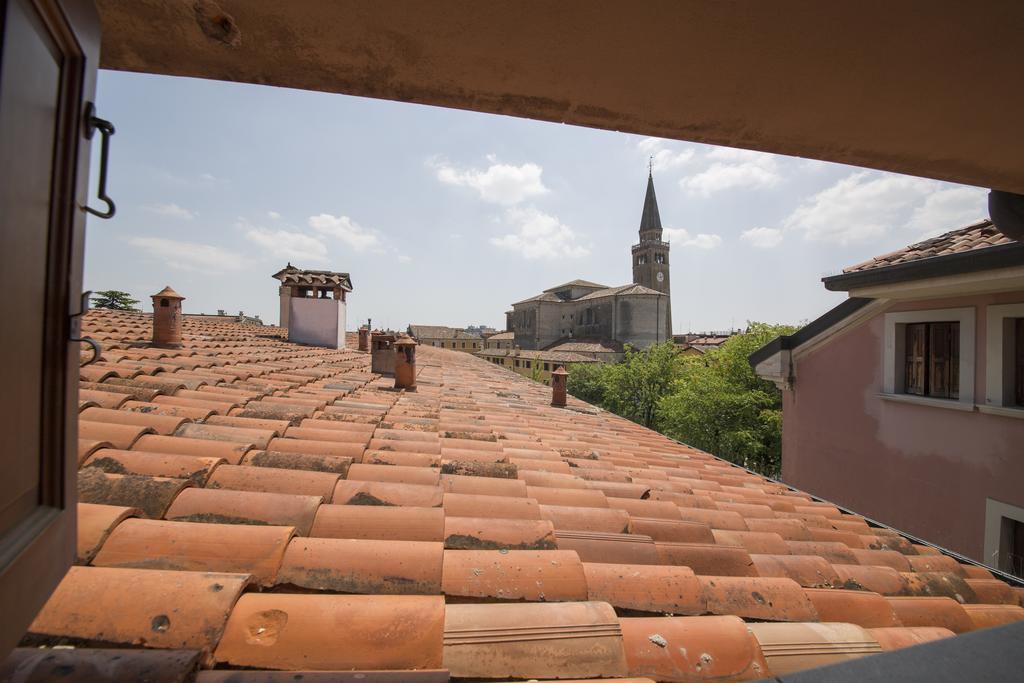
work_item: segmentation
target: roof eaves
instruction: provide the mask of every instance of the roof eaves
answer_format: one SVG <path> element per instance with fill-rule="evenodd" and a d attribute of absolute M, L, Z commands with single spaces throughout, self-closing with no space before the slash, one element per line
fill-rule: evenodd
<path fill-rule="evenodd" d="M 964 274 L 1008 267 L 1024 265 L 1024 243 L 1011 243 L 963 252 L 927 258 L 905 263 L 851 272 L 822 278 L 825 288 L 831 291 L 849 291 L 853 289 L 870 286 L 885 285 L 930 278 Z"/>
<path fill-rule="evenodd" d="M 876 299 L 854 297 L 846 300 L 791 335 L 785 335 L 777 337 L 748 356 L 748 361 L 753 369 L 761 363 L 783 350 L 793 350 L 827 330 L 835 326 L 874 301 Z"/>

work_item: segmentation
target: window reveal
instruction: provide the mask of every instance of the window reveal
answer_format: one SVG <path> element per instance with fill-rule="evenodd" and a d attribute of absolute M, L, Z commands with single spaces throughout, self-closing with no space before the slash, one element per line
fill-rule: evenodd
<path fill-rule="evenodd" d="M 1014 401 L 1016 406 L 1024 406 L 1024 318 L 1019 318 L 1014 321 L 1014 371 L 1013 375 L 1014 381 Z"/>

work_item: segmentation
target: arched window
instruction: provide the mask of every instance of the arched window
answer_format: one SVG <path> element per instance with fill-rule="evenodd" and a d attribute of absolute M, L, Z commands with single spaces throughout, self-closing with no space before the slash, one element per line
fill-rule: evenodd
<path fill-rule="evenodd" d="M 662 264 L 666 263 L 665 262 L 665 255 L 662 253 L 658 253 L 656 254 L 655 255 L 655 263 Z"/>
<path fill-rule="evenodd" d="M 637 264 L 640 265 L 644 265 L 647 263 L 647 259 L 646 255 L 640 255 L 637 260 Z"/>

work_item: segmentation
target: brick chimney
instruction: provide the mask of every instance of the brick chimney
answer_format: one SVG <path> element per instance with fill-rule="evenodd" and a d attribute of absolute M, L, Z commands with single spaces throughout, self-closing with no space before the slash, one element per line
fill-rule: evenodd
<path fill-rule="evenodd" d="M 555 407 L 565 407 L 567 400 L 567 381 L 568 373 L 563 366 L 558 366 L 551 374 L 551 378 L 552 396 L 551 405 Z"/>
<path fill-rule="evenodd" d="M 370 348 L 370 331 L 369 327 L 364 325 L 358 329 L 358 350 L 362 352 L 369 352 Z"/>
<path fill-rule="evenodd" d="M 161 348 L 180 348 L 182 344 L 182 302 L 184 298 L 173 290 L 169 285 L 158 293 L 152 296 L 154 310 L 153 315 L 153 326 L 152 345 Z"/>
<path fill-rule="evenodd" d="M 403 388 L 409 390 L 415 390 L 416 378 L 416 350 L 417 342 L 407 335 L 402 335 L 394 342 L 395 352 L 395 367 L 394 372 L 396 389 Z"/>

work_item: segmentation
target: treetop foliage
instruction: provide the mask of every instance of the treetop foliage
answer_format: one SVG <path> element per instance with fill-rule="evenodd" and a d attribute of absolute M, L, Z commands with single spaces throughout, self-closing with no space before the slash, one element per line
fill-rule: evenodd
<path fill-rule="evenodd" d="M 94 308 L 131 311 L 136 310 L 135 306 L 141 302 L 132 298 L 128 292 L 117 290 L 104 290 L 95 292 L 90 300 Z"/>
<path fill-rule="evenodd" d="M 720 347 L 696 356 L 682 355 L 671 341 L 638 351 L 627 347 L 622 363 L 574 365 L 569 368 L 568 390 L 575 396 L 698 448 L 771 477 L 778 477 L 781 466 L 781 436 L 782 416 L 781 393 L 771 382 L 761 379 L 754 373 L 747 360 L 750 354 L 776 337 L 794 332 L 796 327 L 750 322 L 745 333 L 733 336 Z"/>

